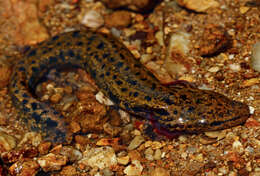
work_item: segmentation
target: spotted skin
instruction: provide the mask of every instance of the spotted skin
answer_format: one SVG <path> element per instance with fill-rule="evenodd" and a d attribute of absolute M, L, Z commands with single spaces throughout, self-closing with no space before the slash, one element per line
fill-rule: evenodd
<path fill-rule="evenodd" d="M 75 31 L 61 34 L 39 44 L 29 50 L 24 58 L 18 62 L 13 73 L 10 85 L 10 94 L 14 104 L 20 111 L 22 117 L 27 120 L 27 123 L 32 130 L 41 132 L 46 140 L 54 142 L 66 142 L 68 137 L 68 130 L 62 116 L 52 108 L 36 99 L 34 92 L 36 86 L 44 75 L 46 75 L 51 68 L 58 68 L 64 66 L 72 66 L 79 67 L 85 70 L 89 73 L 101 91 L 115 103 L 115 105 L 135 115 L 156 121 L 157 126 L 165 129 L 170 132 L 182 131 L 187 132 L 197 132 L 217 130 L 228 128 L 244 123 L 249 116 L 249 109 L 247 105 L 239 102 L 233 101 L 222 95 L 212 91 L 195 89 L 191 86 L 175 86 L 169 87 L 161 85 L 155 77 L 134 58 L 127 48 L 111 36 L 95 33 L 83 31 Z"/>

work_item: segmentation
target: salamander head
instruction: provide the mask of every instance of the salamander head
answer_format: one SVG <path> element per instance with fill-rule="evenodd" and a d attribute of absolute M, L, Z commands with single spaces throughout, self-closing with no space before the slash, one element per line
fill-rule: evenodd
<path fill-rule="evenodd" d="M 183 106 L 172 106 L 173 110 L 168 111 L 171 112 L 167 117 L 159 118 L 158 123 L 164 128 L 170 131 L 176 132 L 177 131 L 184 131 L 190 133 L 195 133 L 205 131 L 211 131 L 220 130 L 233 127 L 244 123 L 250 115 L 248 106 L 246 104 L 228 99 L 226 96 L 217 93 L 212 91 L 194 89 L 189 92 L 193 94 L 186 94 L 185 100 L 180 100 L 179 104 Z"/>

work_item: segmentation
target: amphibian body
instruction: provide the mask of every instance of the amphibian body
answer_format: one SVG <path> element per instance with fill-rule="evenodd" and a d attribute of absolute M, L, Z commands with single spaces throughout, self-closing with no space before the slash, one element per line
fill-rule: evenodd
<path fill-rule="evenodd" d="M 34 92 L 36 86 L 44 75 L 46 75 L 50 69 L 68 66 L 80 67 L 88 72 L 101 91 L 115 103 L 115 105 L 131 113 L 144 118 L 153 119 L 158 126 L 170 132 L 182 131 L 187 132 L 197 132 L 217 130 L 228 128 L 244 123 L 249 116 L 249 109 L 247 105 L 240 102 L 234 101 L 229 99 L 223 95 L 211 91 L 198 89 L 187 86 L 168 87 L 161 85 L 155 77 L 135 59 L 128 49 L 113 37 L 96 33 L 83 31 L 74 31 L 61 34 L 39 44 L 28 51 L 24 58 L 19 61 L 15 67 L 12 77 L 9 90 L 14 104 L 19 110 L 22 117 L 28 120 L 27 124 L 33 130 L 42 132 L 46 140 L 57 142 L 66 142 L 67 133 L 68 131 L 62 116 L 52 108 L 36 99 Z"/>

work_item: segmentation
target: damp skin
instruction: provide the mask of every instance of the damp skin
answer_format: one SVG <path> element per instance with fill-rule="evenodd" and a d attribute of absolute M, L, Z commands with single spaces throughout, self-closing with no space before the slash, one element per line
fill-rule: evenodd
<path fill-rule="evenodd" d="M 249 116 L 249 109 L 247 105 L 240 102 L 234 101 L 229 99 L 225 96 L 212 91 L 196 89 L 191 86 L 173 86 L 169 87 L 161 85 L 157 79 L 137 60 L 134 57 L 127 48 L 116 39 L 110 36 L 91 32 L 81 31 L 75 31 L 61 34 L 39 44 L 28 50 L 26 54 L 15 66 L 10 83 L 9 90 L 13 103 L 19 111 L 19 115 L 24 119 L 31 130 L 41 132 L 46 140 L 58 143 L 68 142 L 69 132 L 61 114 L 52 108 L 36 99 L 34 92 L 36 86 L 44 75 L 46 75 L 50 69 L 66 66 L 80 67 L 88 73 L 102 92 L 114 102 L 116 106 L 134 115 L 152 120 L 157 126 L 166 130 L 170 133 L 179 132 L 196 133 L 206 131 L 220 130 L 243 124 Z"/>

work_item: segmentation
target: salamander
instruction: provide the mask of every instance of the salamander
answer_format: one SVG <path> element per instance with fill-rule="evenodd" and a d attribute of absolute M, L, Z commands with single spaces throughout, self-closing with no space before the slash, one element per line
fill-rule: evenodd
<path fill-rule="evenodd" d="M 50 69 L 64 67 L 76 67 L 84 69 L 91 77 L 102 92 L 114 102 L 115 106 L 139 117 L 151 119 L 156 122 L 157 126 L 170 132 L 182 131 L 189 133 L 218 130 L 224 129 L 243 124 L 250 115 L 248 106 L 246 104 L 232 100 L 221 94 L 207 90 L 202 90 L 189 86 L 170 86 L 161 85 L 159 81 L 138 61 L 124 45 L 112 36 L 88 31 L 72 31 L 55 36 L 30 48 L 23 58 L 18 61 L 14 68 L 9 87 L 9 93 L 15 106 L 19 111 L 19 115 L 25 119 L 25 124 L 29 126 L 31 130 L 41 132 L 46 140 L 62 143 L 68 141 L 68 128 L 64 121 L 64 117 L 58 112 L 47 104 L 39 101 L 35 94 L 35 89 L 40 80 L 47 74 Z"/>

